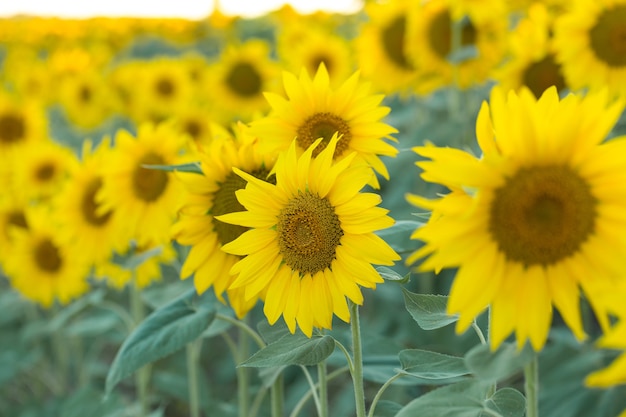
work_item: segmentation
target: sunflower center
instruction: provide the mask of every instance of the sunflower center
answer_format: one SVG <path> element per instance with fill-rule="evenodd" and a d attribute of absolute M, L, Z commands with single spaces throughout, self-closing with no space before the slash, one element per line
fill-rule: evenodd
<path fill-rule="evenodd" d="M 220 185 L 219 189 L 214 194 L 214 198 L 212 207 L 210 212 L 213 217 L 212 220 L 215 231 L 221 244 L 224 245 L 234 240 L 247 230 L 247 227 L 224 223 L 216 219 L 215 216 L 241 211 L 245 211 L 245 209 L 238 200 L 235 194 L 236 191 L 244 188 L 248 182 L 233 172 L 231 172 Z M 272 175 L 268 180 L 269 171 L 264 169 L 260 169 L 250 173 L 250 175 L 265 181 L 275 184 L 275 176 Z"/>
<path fill-rule="evenodd" d="M 626 5 L 619 5 L 606 9 L 597 19 L 595 26 L 592 27 L 589 33 L 590 39 L 590 45 L 597 57 L 611 67 L 622 67 L 626 66 Z"/>
<path fill-rule="evenodd" d="M 446 59 L 450 53 L 452 48 L 452 40 L 451 33 L 453 24 L 449 10 L 443 10 L 434 17 L 428 31 L 428 41 L 431 48 L 441 59 Z M 477 35 L 476 29 L 470 21 L 466 20 L 462 26 L 461 35 L 461 46 L 466 46 L 475 44 Z"/>
<path fill-rule="evenodd" d="M 87 86 L 82 86 L 79 92 L 79 98 L 81 102 L 86 103 L 90 102 L 92 95 L 91 89 Z"/>
<path fill-rule="evenodd" d="M 192 120 L 185 122 L 185 126 L 184 128 L 185 132 L 189 134 L 193 139 L 197 139 L 201 134 L 202 132 L 202 128 L 200 124 L 196 121 Z"/>
<path fill-rule="evenodd" d="M 226 78 L 226 82 L 232 91 L 241 96 L 249 98 L 260 94 L 262 86 L 262 78 L 254 66 L 246 62 L 239 62 L 233 66 Z"/>
<path fill-rule="evenodd" d="M 165 97 L 163 98 L 168 98 L 174 95 L 175 89 L 175 85 L 170 79 L 166 78 L 160 78 L 156 84 L 156 90 L 160 96 Z"/>
<path fill-rule="evenodd" d="M 408 62 L 405 52 L 406 20 L 406 16 L 402 15 L 399 15 L 388 24 L 381 32 L 381 39 L 384 50 L 390 60 L 402 68 L 409 70 L 413 69 L 412 65 Z"/>
<path fill-rule="evenodd" d="M 54 273 L 60 270 L 62 266 L 62 260 L 58 248 L 49 240 L 47 239 L 42 241 L 35 247 L 34 254 L 36 265 L 42 270 L 50 273 Z"/>
<path fill-rule="evenodd" d="M 26 130 L 23 118 L 18 115 L 9 113 L 0 114 L 0 142 L 9 143 L 14 143 L 19 141 L 23 139 L 25 135 L 25 130 Z"/>
<path fill-rule="evenodd" d="M 346 121 L 338 116 L 328 112 L 321 112 L 313 115 L 306 119 L 300 126 L 297 131 L 297 140 L 298 144 L 301 148 L 306 149 L 318 139 L 323 138 L 322 142 L 312 151 L 315 158 L 328 144 L 335 133 L 338 133 L 341 137 L 336 146 L 334 157 L 340 157 L 348 147 L 351 138 L 351 134 L 349 126 Z"/>
<path fill-rule="evenodd" d="M 49 163 L 45 163 L 38 167 L 35 173 L 36 179 L 42 182 L 51 180 L 54 177 L 56 170 L 55 164 L 47 162 Z"/>
<path fill-rule="evenodd" d="M 569 166 L 547 166 L 541 167 L 523 168 L 506 180 L 505 184 L 496 190 L 491 204 L 489 229 L 500 249 L 508 259 L 528 265 L 550 265 L 576 253 L 580 247 L 594 231 L 597 208 L 597 199 L 592 195 L 590 185 Z"/>
<path fill-rule="evenodd" d="M 97 193 L 102 187 L 103 183 L 101 178 L 97 177 L 92 179 L 86 186 L 81 203 L 81 208 L 84 219 L 93 226 L 101 226 L 105 224 L 109 221 L 111 215 L 110 211 L 104 214 L 100 215 L 97 212 L 98 206 L 96 198 Z"/>
<path fill-rule="evenodd" d="M 532 92 L 538 98 L 542 95 L 545 90 L 552 86 L 556 86 L 558 92 L 562 91 L 566 86 L 564 78 L 562 74 L 560 65 L 557 63 L 552 55 L 547 55 L 546 57 L 539 61 L 534 62 L 527 67 L 523 75 L 523 82 Z"/>
<path fill-rule="evenodd" d="M 340 242 L 343 232 L 339 219 L 329 201 L 308 192 L 304 192 L 291 199 L 285 207 L 280 211 L 276 228 L 278 235 L 279 247 L 285 263 L 292 269 L 304 274 L 308 273 L 313 274 L 330 267 L 332 261 L 336 255 L 336 249 Z"/>
<path fill-rule="evenodd" d="M 166 189 L 169 179 L 168 175 L 165 171 L 157 169 L 151 169 L 145 168 L 141 165 L 165 165 L 166 161 L 159 155 L 150 151 L 139 160 L 133 172 L 132 179 L 132 185 L 136 196 L 141 199 L 147 202 L 152 202 L 158 199 Z"/>
<path fill-rule="evenodd" d="M 27 220 L 23 211 L 19 210 L 14 210 L 7 215 L 7 225 L 18 227 L 25 229 L 28 229 L 28 225 Z"/>

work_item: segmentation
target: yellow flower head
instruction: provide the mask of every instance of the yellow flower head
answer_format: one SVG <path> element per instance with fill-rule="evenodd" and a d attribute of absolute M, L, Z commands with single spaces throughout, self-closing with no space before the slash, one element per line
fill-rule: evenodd
<path fill-rule="evenodd" d="M 376 206 L 382 200 L 378 194 L 360 193 L 372 174 L 367 165 L 351 165 L 355 152 L 335 164 L 333 160 L 338 141 L 336 133 L 315 159 L 311 156 L 323 140 L 318 139 L 299 156 L 295 139 L 285 153 L 280 154 L 275 166 L 276 186 L 235 168 L 236 173 L 249 182 L 244 189 L 236 192 L 237 198 L 247 211 L 218 216 L 219 221 L 251 228 L 236 239 L 222 247 L 225 252 L 244 257 L 231 268 L 231 273 L 237 275 L 230 288 L 244 288 L 246 299 L 264 296 L 264 312 L 271 325 L 282 315 L 291 333 L 295 332 L 296 324 L 310 338 L 313 328 L 331 328 L 333 313 L 347 323 L 351 318 L 345 297 L 358 304 L 363 302 L 360 286 L 373 288 L 383 280 L 371 264 L 392 265 L 399 257 L 374 231 L 386 228 L 394 224 L 386 210 Z"/>
<path fill-rule="evenodd" d="M 495 348 L 514 331 L 520 348 L 529 339 L 534 349 L 540 350 L 547 339 L 554 304 L 577 338 L 585 337 L 579 309 L 580 286 L 594 305 L 592 286 L 623 278 L 625 271 L 623 260 L 626 253 L 626 176 L 623 168 L 626 163 L 626 138 L 603 142 L 622 112 L 623 103 L 608 104 L 606 93 L 583 97 L 571 95 L 561 100 L 553 86 L 538 99 L 527 89 L 506 94 L 500 88 L 493 88 L 489 105 L 484 103 L 478 115 L 476 133 L 483 156 L 477 158 L 461 150 L 428 146 L 416 147 L 415 152 L 429 160 L 416 163 L 423 169 L 422 177 L 427 181 L 441 184 L 454 191 L 436 201 L 409 194 L 408 200 L 415 205 L 432 210 L 434 215 L 426 225 L 416 230 L 412 237 L 424 241 L 425 245 L 410 257 L 408 263 L 425 257 L 420 270 L 436 270 L 449 267 L 459 268 L 451 290 L 448 308 L 450 314 L 460 314 L 456 331 L 463 332 L 483 309 L 491 307 L 491 347 Z"/>

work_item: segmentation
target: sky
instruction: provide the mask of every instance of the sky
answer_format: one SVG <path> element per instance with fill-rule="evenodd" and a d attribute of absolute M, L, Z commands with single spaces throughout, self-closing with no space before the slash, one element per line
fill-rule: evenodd
<path fill-rule="evenodd" d="M 70 18 L 84 18 L 98 16 L 171 17 L 177 17 L 193 19 L 200 19 L 209 15 L 212 11 L 215 0 L 180 0 L 174 1 L 139 0 L 0 0 L 0 18 L 22 14 L 45 16 L 56 16 Z M 331 12 L 348 13 L 357 11 L 362 6 L 362 0 L 218 0 L 222 12 L 228 15 L 238 15 L 246 17 L 255 17 L 276 9 L 289 2 L 301 13 L 310 13 L 317 10 L 325 10 Z"/>

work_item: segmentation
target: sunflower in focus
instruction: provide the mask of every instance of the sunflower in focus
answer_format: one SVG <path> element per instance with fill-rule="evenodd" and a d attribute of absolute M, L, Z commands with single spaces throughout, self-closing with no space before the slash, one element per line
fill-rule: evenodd
<path fill-rule="evenodd" d="M 432 0 L 421 3 L 410 9 L 407 18 L 406 52 L 410 62 L 417 66 L 430 79 L 429 84 L 433 89 L 452 85 L 463 89 L 486 82 L 492 70 L 503 58 L 506 47 L 507 25 L 508 19 L 504 8 L 500 2 L 492 2 L 488 13 L 480 6 L 464 5 L 465 15 L 457 16 L 451 5 L 451 0 Z M 458 57 L 458 61 L 452 58 L 452 54 L 460 52 L 461 48 L 471 52 L 469 56 Z M 454 30 L 458 30 L 458 45 L 454 44 Z"/>
<path fill-rule="evenodd" d="M 161 244 L 170 240 L 169 229 L 174 219 L 184 192 L 180 183 L 174 180 L 171 173 L 163 170 L 144 167 L 148 165 L 175 165 L 186 162 L 180 153 L 185 145 L 185 136 L 176 131 L 169 122 L 156 125 L 145 123 L 140 126 L 136 137 L 123 129 L 116 134 L 108 165 L 104 168 L 102 189 L 96 194 L 96 202 L 100 205 L 95 214 L 102 216 L 114 210 L 121 217 L 132 238 L 137 240 L 137 246 L 142 247 Z"/>
<path fill-rule="evenodd" d="M 415 152 L 428 159 L 416 164 L 423 169 L 422 178 L 449 188 L 452 192 L 435 201 L 411 194 L 407 198 L 412 204 L 432 211 L 430 222 L 413 233 L 412 238 L 422 240 L 426 244 L 407 259 L 408 264 L 425 257 L 418 269 L 425 271 L 459 267 L 449 297 L 448 314 L 460 314 L 456 330 L 463 333 L 487 306 L 491 307 L 490 347 L 497 348 L 508 335 L 514 332 L 520 349 L 528 339 L 535 350 L 542 349 L 549 331 L 554 305 L 576 337 L 581 339 L 585 336 L 579 304 L 581 289 L 595 309 L 598 304 L 593 299 L 598 283 L 608 284 L 623 278 L 626 271 L 623 261 L 626 250 L 626 172 L 626 138 L 603 142 L 622 112 L 623 102 L 609 102 L 606 92 L 585 97 L 570 95 L 560 101 L 556 88 L 550 88 L 538 99 L 527 89 L 506 94 L 497 86 L 491 91 L 490 104 L 484 103 L 478 115 L 476 132 L 482 155 L 480 159 L 460 150 L 429 145 L 414 148 Z"/>
<path fill-rule="evenodd" d="M 369 95 L 369 83 L 360 83 L 358 71 L 336 89 L 331 87 L 329 75 L 325 67 L 322 63 L 312 79 L 304 69 L 299 77 L 287 72 L 283 73 L 284 85 L 287 97 L 272 93 L 266 93 L 266 97 L 273 110 L 267 117 L 251 122 L 251 134 L 260 137 L 261 145 L 269 152 L 279 152 L 288 149 L 295 137 L 299 153 L 309 148 L 318 138 L 323 138 L 322 144 L 313 150 L 313 156 L 317 156 L 330 141 L 331 137 L 336 133 L 341 137 L 335 149 L 334 159 L 341 160 L 352 152 L 357 152 L 353 160 L 355 164 L 366 163 L 385 178 L 389 178 L 387 170 L 379 155 L 394 157 L 398 152 L 396 148 L 383 140 L 398 130 L 381 121 L 390 111 L 389 107 L 380 106 L 384 95 Z M 371 185 L 378 187 L 377 177 L 372 174 Z"/>
<path fill-rule="evenodd" d="M 208 71 L 207 87 L 211 95 L 220 99 L 214 108 L 218 116 L 217 122 L 228 124 L 238 120 L 249 121 L 253 115 L 266 112 L 268 108 L 267 102 L 262 94 L 267 91 L 274 91 L 278 88 L 279 66 L 270 56 L 270 45 L 265 41 L 258 39 L 254 39 L 245 42 L 240 45 L 228 45 L 217 61 L 211 65 Z"/>
<path fill-rule="evenodd" d="M 393 0 L 383 4 L 372 2 L 366 4 L 364 11 L 369 18 L 366 22 L 362 23 L 359 29 L 360 33 L 353 42 L 357 55 L 357 59 L 364 78 L 370 81 L 376 89 L 388 94 L 395 93 L 405 94 L 424 85 L 416 83 L 418 73 L 414 64 L 410 62 L 406 53 L 406 46 L 407 14 L 410 8 L 410 4 L 402 0 Z"/>
<path fill-rule="evenodd" d="M 179 219 L 172 229 L 174 237 L 180 244 L 192 246 L 182 268 L 181 278 L 186 279 L 193 274 L 196 291 L 201 294 L 212 286 L 218 298 L 224 303 L 223 294 L 226 290 L 231 305 L 238 317 L 242 317 L 256 304 L 258 297 L 245 298 L 242 289 L 228 289 L 235 278 L 229 275 L 229 270 L 241 257 L 222 252 L 220 248 L 240 236 L 247 228 L 220 222 L 215 216 L 245 210 L 234 193 L 246 186 L 246 181 L 232 171 L 234 167 L 261 180 L 271 182 L 270 172 L 274 164 L 273 156 L 260 153 L 257 141 L 253 138 L 246 136 L 244 125 L 238 125 L 236 137 L 215 140 L 198 154 L 203 175 L 191 174 L 180 174 L 179 177 L 188 191 L 186 202 L 179 213 Z"/>
<path fill-rule="evenodd" d="M 610 93 L 626 97 L 626 0 L 576 0 L 572 5 L 569 11 L 560 18 L 555 25 L 555 44 L 558 51 L 557 56 L 558 61 L 562 64 L 567 82 L 575 89 L 588 88 L 592 90 L 598 90 L 608 86 Z"/>
<path fill-rule="evenodd" d="M 237 169 L 233 170 L 247 182 L 246 188 L 235 193 L 246 210 L 217 217 L 222 222 L 252 228 L 221 248 L 226 252 L 244 257 L 230 269 L 236 277 L 230 288 L 243 288 L 247 299 L 264 296 L 264 312 L 270 324 L 274 324 L 281 315 L 292 333 L 298 327 L 310 338 L 313 328 L 331 328 L 333 314 L 347 323 L 351 320 L 346 298 L 357 304 L 362 304 L 363 298 L 360 287 L 373 288 L 383 280 L 371 264 L 391 265 L 400 257 L 374 232 L 391 226 L 394 222 L 385 209 L 376 206 L 382 200 L 378 194 L 360 192 L 370 179 L 371 171 L 367 165 L 351 165 L 355 152 L 338 162 L 334 162 L 334 153 L 340 141 L 336 133 L 317 156 L 313 158 L 314 150 L 322 143 L 322 139 L 315 140 L 300 156 L 294 139 L 287 151 L 280 154 L 275 166 L 276 184 L 272 184 Z"/>
<path fill-rule="evenodd" d="M 74 247 L 63 244 L 57 240 L 58 227 L 52 219 L 48 207 L 39 207 L 26 210 L 25 216 L 27 227 L 16 227 L 11 229 L 11 241 L 10 256 L 5 257 L 4 262 L 5 271 L 13 288 L 22 294 L 26 298 L 35 302 L 46 308 L 51 307 L 56 300 L 61 304 L 66 304 L 88 291 L 89 287 L 86 279 L 89 272 L 89 266 L 77 254 Z"/>
<path fill-rule="evenodd" d="M 108 260 L 114 252 L 122 253 L 128 246 L 130 239 L 125 221 L 116 210 L 102 212 L 96 197 L 102 188 L 104 183 L 103 169 L 110 164 L 108 157 L 112 152 L 109 141 L 106 137 L 94 150 L 91 141 L 85 141 L 83 145 L 81 163 L 55 201 L 60 226 L 59 237 L 64 242 L 75 243 L 80 252 L 80 256 L 88 263 L 95 264 Z"/>

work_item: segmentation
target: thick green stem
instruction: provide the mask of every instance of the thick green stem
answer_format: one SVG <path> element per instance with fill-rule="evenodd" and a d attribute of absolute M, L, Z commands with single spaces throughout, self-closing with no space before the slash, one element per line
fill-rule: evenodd
<path fill-rule="evenodd" d="M 150 365 L 145 365 L 136 372 L 135 378 L 137 393 L 141 408 L 140 416 L 143 417 L 147 416 L 149 408 L 148 395 L 148 386 L 150 375 Z M 136 283 L 135 277 L 133 272 L 133 282 L 130 289 L 130 300 L 131 314 L 134 320 L 135 326 L 139 325 L 145 317 L 145 310 L 144 305 L 141 299 L 141 293 Z"/>
<path fill-rule="evenodd" d="M 199 362 L 202 345 L 202 339 L 200 338 L 188 344 L 186 348 L 187 364 L 188 388 L 189 399 L 190 417 L 200 417 L 200 405 L 198 369 L 201 367 Z"/>
<path fill-rule="evenodd" d="M 237 375 L 238 393 L 238 397 L 239 417 L 248 417 L 249 407 L 249 368 L 238 366 L 236 370 Z M 240 327 L 238 327 L 239 333 L 237 359 L 237 363 L 238 365 L 249 357 L 249 337 L 247 329 Z"/>
<path fill-rule="evenodd" d="M 525 387 L 526 403 L 526 417 L 539 417 L 538 406 L 538 356 L 535 354 L 532 360 L 524 368 Z"/>
<path fill-rule="evenodd" d="M 365 399 L 363 373 L 362 345 L 360 327 L 358 305 L 352 302 L 350 303 L 351 311 L 351 327 L 352 339 L 353 361 L 352 377 L 355 397 L 356 415 L 358 417 L 366 417 Z"/>
<path fill-rule="evenodd" d="M 271 417 L 284 417 L 284 410 L 283 412 L 284 405 L 284 380 L 283 375 L 281 372 L 276 378 L 272 386 L 271 391 Z"/>
<path fill-rule="evenodd" d="M 319 417 L 328 417 L 328 395 L 327 372 L 327 368 L 325 360 L 317 364 L 318 373 L 319 395 L 320 408 L 319 413 Z"/>

